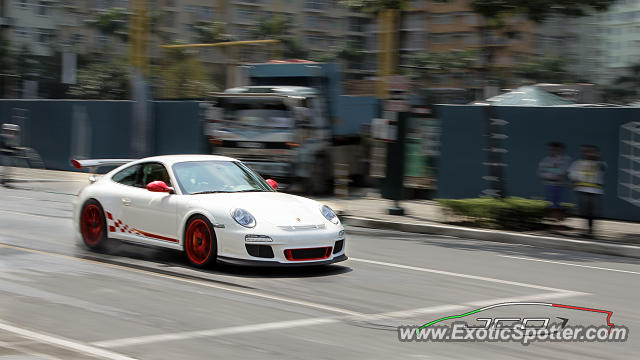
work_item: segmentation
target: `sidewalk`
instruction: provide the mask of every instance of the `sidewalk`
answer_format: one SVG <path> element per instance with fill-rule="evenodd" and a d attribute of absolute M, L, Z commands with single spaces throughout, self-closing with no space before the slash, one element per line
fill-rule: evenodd
<path fill-rule="evenodd" d="M 389 229 L 414 232 L 473 238 L 483 240 L 516 243 L 547 247 L 594 252 L 625 256 L 640 257 L 640 223 L 605 220 L 596 220 L 594 238 L 584 238 L 586 224 L 584 219 L 577 218 L 569 218 L 561 222 L 548 222 L 549 229 L 523 232 L 514 232 L 456 225 L 456 217 L 446 215 L 438 203 L 426 200 L 412 200 L 402 201 L 401 205 L 405 210 L 405 216 L 388 215 L 387 209 L 393 205 L 393 201 L 380 198 L 376 190 L 370 189 L 350 198 L 316 198 L 332 207 L 340 216 L 345 224 L 357 226 Z"/>

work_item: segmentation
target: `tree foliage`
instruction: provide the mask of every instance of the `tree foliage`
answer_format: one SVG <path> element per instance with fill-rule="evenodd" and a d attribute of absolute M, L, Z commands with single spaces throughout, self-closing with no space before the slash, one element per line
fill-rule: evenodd
<path fill-rule="evenodd" d="M 536 83 L 563 83 L 573 81 L 576 79 L 567 69 L 568 62 L 566 58 L 548 56 L 521 65 L 515 70 L 515 74 L 521 78 Z"/>
<path fill-rule="evenodd" d="M 382 10 L 390 9 L 402 10 L 408 8 L 408 0 L 341 0 L 341 4 L 349 8 L 367 13 L 376 13 Z"/>
<path fill-rule="evenodd" d="M 604 11 L 616 0 L 471 0 L 470 4 L 473 10 L 477 13 L 488 19 L 496 19 L 513 16 L 522 15 L 531 20 L 536 22 L 540 22 L 554 15 L 569 16 L 585 16 L 591 11 Z"/>
<path fill-rule="evenodd" d="M 162 69 L 158 79 L 161 83 L 159 86 L 159 93 L 161 98 L 172 99 L 199 99 L 206 98 L 212 93 L 219 90 L 217 86 L 211 81 L 211 77 L 208 71 L 197 57 L 195 52 L 185 49 L 167 49 L 164 54 L 166 61 L 166 65 Z"/>
<path fill-rule="evenodd" d="M 83 99 L 117 100 L 129 98 L 129 74 L 127 65 L 123 58 L 115 61 L 105 62 L 93 62 L 84 67 L 79 69 L 77 73 L 77 80 L 75 85 L 70 86 L 68 93 L 71 97 Z"/>
<path fill-rule="evenodd" d="M 304 59 L 310 57 L 310 52 L 296 37 L 291 34 L 291 24 L 289 20 L 281 16 L 274 16 L 262 19 L 253 31 L 253 36 L 257 39 L 276 39 L 281 41 L 283 49 L 282 56 L 286 58 Z"/>
<path fill-rule="evenodd" d="M 422 81 L 431 81 L 440 74 L 445 74 L 459 72 L 466 72 L 474 66 L 478 59 L 478 53 L 474 50 L 452 50 L 452 51 L 436 53 L 422 52 L 412 57 L 409 61 L 408 72 L 415 77 Z"/>
<path fill-rule="evenodd" d="M 635 89 L 640 88 L 640 63 L 637 63 L 630 66 L 628 70 L 628 74 L 619 77 L 614 81 L 618 85 L 627 85 Z"/>
<path fill-rule="evenodd" d="M 233 40 L 232 36 L 226 32 L 226 24 L 222 22 L 214 21 L 197 21 L 193 27 L 194 36 L 197 43 L 213 43 L 229 41 Z"/>
<path fill-rule="evenodd" d="M 113 8 L 103 12 L 98 13 L 89 23 L 99 30 L 103 35 L 117 36 L 126 42 L 128 35 L 127 31 L 128 17 L 126 9 L 120 8 Z"/>

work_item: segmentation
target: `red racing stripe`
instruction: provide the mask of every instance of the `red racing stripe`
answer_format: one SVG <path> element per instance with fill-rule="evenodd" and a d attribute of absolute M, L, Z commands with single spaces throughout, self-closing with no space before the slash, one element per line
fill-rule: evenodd
<path fill-rule="evenodd" d="M 178 240 L 176 239 L 171 238 L 162 236 L 160 235 L 150 233 L 137 229 L 133 229 L 133 230 L 138 232 L 144 236 L 161 240 L 171 242 L 178 243 Z"/>

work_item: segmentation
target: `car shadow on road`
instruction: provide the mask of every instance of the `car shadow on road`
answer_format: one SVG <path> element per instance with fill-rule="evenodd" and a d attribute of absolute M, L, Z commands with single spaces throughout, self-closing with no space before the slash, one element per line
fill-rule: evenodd
<path fill-rule="evenodd" d="M 100 258 L 100 254 L 112 257 L 120 258 L 121 262 L 129 260 L 148 261 L 160 269 L 172 267 L 177 267 L 199 272 L 204 274 L 221 275 L 229 275 L 238 277 L 253 278 L 290 278 L 323 277 L 343 274 L 353 271 L 350 267 L 338 264 L 320 265 L 313 266 L 279 267 L 265 267 L 243 266 L 223 264 L 217 264 L 207 269 L 199 269 L 190 265 L 183 253 L 179 251 L 117 241 L 113 241 L 111 246 L 100 253 L 94 252 L 88 252 L 86 255 Z"/>

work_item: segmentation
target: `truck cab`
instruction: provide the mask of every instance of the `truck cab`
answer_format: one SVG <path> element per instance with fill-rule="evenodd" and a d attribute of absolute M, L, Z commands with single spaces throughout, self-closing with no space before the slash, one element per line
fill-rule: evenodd
<path fill-rule="evenodd" d="M 222 93 L 216 94 L 205 111 L 206 127 L 205 131 L 211 146 L 212 153 L 237 158 L 264 176 L 274 178 L 284 184 L 292 184 L 297 180 L 311 177 L 314 163 L 319 151 L 328 147 L 330 139 L 329 125 L 323 113 L 322 100 L 317 91 L 309 87 L 293 86 L 246 86 L 228 89 Z"/>

